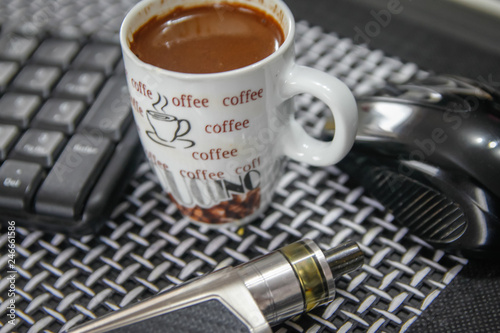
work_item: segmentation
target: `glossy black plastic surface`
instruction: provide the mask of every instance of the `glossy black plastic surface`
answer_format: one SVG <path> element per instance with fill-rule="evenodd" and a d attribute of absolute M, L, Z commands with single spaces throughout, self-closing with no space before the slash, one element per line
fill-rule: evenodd
<path fill-rule="evenodd" d="M 374 95 L 358 99 L 360 125 L 353 151 L 338 165 L 363 184 L 372 195 L 393 212 L 398 222 L 409 228 L 411 232 L 434 246 L 472 256 L 496 256 L 500 250 L 500 94 L 495 89 L 480 82 L 454 76 L 432 76 L 423 80 L 401 85 L 386 86 Z"/>
<path fill-rule="evenodd" d="M 357 140 L 358 144 L 377 151 L 381 154 L 409 160 L 414 160 L 469 175 L 500 198 L 500 93 L 493 88 L 477 81 L 451 76 L 434 76 L 421 81 L 403 85 L 386 87 L 373 96 L 358 99 L 360 122 Z"/>
<path fill-rule="evenodd" d="M 488 190 L 480 186 L 477 182 L 461 173 L 443 169 L 419 162 L 393 159 L 356 149 L 343 160 L 339 166 L 365 187 L 367 191 L 392 212 L 398 222 L 409 229 L 414 234 L 433 246 L 471 257 L 496 257 L 500 252 L 500 206 L 497 198 Z"/>

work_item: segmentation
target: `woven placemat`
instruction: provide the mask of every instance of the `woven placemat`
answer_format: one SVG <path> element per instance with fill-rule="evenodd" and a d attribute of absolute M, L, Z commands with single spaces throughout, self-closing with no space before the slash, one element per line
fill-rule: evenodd
<path fill-rule="evenodd" d="M 350 239 L 358 241 L 367 258 L 363 268 L 339 279 L 336 299 L 331 303 L 288 321 L 275 328 L 275 332 L 404 332 L 462 269 L 467 261 L 435 249 L 393 222 L 393 217 L 376 200 L 365 194 L 363 188 L 336 166 L 317 168 L 291 161 L 288 165 L 270 208 L 257 220 L 243 228 L 211 229 L 195 226 L 183 218 L 162 191 L 156 178 L 146 162 L 140 166 L 112 216 L 100 233 L 80 239 L 17 228 L 16 287 L 16 326 L 7 324 L 9 282 L 8 278 L 7 229 L 2 227 L 0 237 L 0 332 L 57 332 L 153 295 L 171 286 L 228 265 L 237 265 L 304 237 L 314 239 L 324 250 Z M 388 82 L 400 83 L 426 74 L 415 65 L 385 55 L 382 51 L 368 49 L 303 21 L 297 24 L 296 46 L 298 63 L 320 69 L 342 79 L 358 97 Z M 126 11 L 135 1 L 116 1 L 111 5 L 105 0 L 71 2 L 51 0 L 29 1 L 12 0 L 0 2 L 0 18 L 4 27 L 23 18 L 28 26 L 64 26 L 67 32 L 79 30 L 86 33 L 115 34 Z M 323 103 L 308 95 L 300 95 L 295 101 L 298 110 L 297 119 L 313 135 L 319 137 L 325 124 L 327 111 Z"/>

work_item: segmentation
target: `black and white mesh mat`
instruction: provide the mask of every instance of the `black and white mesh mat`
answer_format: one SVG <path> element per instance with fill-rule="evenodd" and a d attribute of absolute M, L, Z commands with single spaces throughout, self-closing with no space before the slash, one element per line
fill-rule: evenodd
<path fill-rule="evenodd" d="M 184 219 L 162 191 L 157 180 L 146 163 L 140 166 L 112 217 L 98 234 L 80 239 L 17 228 L 16 326 L 7 325 L 7 293 L 9 286 L 7 278 L 7 230 L 2 227 L 0 238 L 0 332 L 57 332 L 154 295 L 168 287 L 228 265 L 236 265 L 305 237 L 315 240 L 325 250 L 350 238 L 359 243 L 367 258 L 362 269 L 339 278 L 336 300 L 307 314 L 292 319 L 275 328 L 277 332 L 404 332 L 410 327 L 467 263 L 465 259 L 449 255 L 430 246 L 393 222 L 393 217 L 376 200 L 365 194 L 363 188 L 335 166 L 318 168 L 290 161 L 270 207 L 259 219 L 242 228 L 224 229 L 211 229 L 195 226 Z M 367 93 L 389 81 L 400 83 L 426 74 L 415 65 L 386 56 L 382 51 L 369 49 L 300 21 L 297 25 L 297 63 L 320 69 L 340 78 L 359 96 Z M 12 1 L 1 1 L 0 13 L 3 24 L 27 15 L 38 18 L 35 23 L 50 25 L 55 21 L 69 29 L 81 29 L 88 33 L 99 27 L 99 33 L 116 31 L 124 14 L 134 1 L 109 2 L 101 0 L 84 1 Z M 296 98 L 297 118 L 312 135 L 320 135 L 326 121 L 324 105 L 310 96 L 302 95 Z"/>

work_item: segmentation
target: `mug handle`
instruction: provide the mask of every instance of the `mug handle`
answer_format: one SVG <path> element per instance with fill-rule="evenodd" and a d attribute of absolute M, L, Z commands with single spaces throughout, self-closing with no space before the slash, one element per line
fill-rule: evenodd
<path fill-rule="evenodd" d="M 289 157 L 300 162 L 304 162 L 316 166 L 325 166 L 337 163 L 350 151 L 354 142 L 357 130 L 358 118 L 358 112 L 355 99 L 349 88 L 340 80 L 328 74 L 312 68 L 298 65 L 294 65 L 288 74 L 282 87 L 282 92 L 285 98 L 290 98 L 297 94 L 308 93 L 323 101 L 329 108 L 333 115 L 335 126 L 335 132 L 332 141 L 328 142 L 320 141 L 308 135 L 300 124 L 295 120 L 294 115 L 290 115 L 290 121 L 283 137 L 284 153 Z"/>

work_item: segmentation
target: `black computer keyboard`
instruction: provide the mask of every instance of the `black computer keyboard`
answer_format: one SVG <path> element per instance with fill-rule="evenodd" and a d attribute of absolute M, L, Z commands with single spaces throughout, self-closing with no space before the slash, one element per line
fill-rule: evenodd
<path fill-rule="evenodd" d="M 142 155 L 137 133 L 132 117 L 119 44 L 112 41 L 104 41 L 81 35 L 71 38 L 40 32 L 32 35 L 16 32 L 3 32 L 0 37 L 0 222 L 12 220 L 18 224 L 43 230 L 80 235 L 95 231 L 104 223 Z"/>

